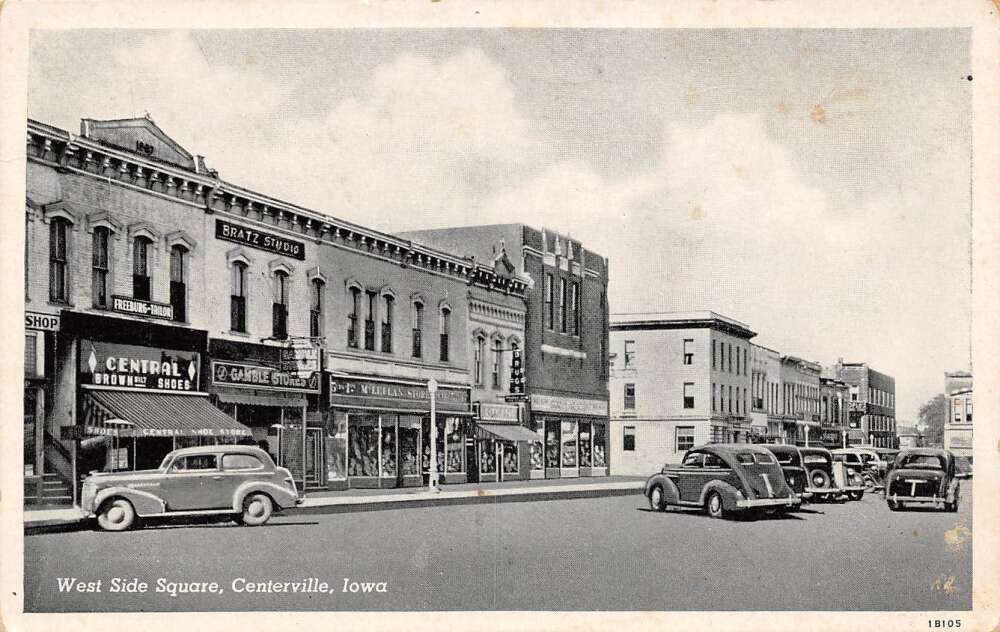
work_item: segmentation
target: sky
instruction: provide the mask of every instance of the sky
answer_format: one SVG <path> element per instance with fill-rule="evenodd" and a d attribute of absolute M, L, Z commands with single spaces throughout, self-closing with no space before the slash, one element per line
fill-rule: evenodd
<path fill-rule="evenodd" d="M 107 119 L 149 115 L 166 133 L 219 171 L 224 180 L 386 232 L 462 225 L 522 222 L 567 233 L 610 260 L 609 299 L 612 313 L 711 309 L 750 325 L 760 345 L 827 364 L 838 360 L 865 362 L 896 379 L 897 420 L 914 421 L 921 404 L 943 389 L 943 372 L 970 368 L 970 208 L 971 96 L 969 31 L 961 29 L 856 30 L 538 29 L 343 29 L 339 30 L 37 31 L 32 33 L 28 93 L 29 117 L 76 132 L 81 118 Z"/>

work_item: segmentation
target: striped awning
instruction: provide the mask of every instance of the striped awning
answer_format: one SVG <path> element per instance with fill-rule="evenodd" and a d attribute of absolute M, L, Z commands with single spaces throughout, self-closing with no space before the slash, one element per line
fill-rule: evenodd
<path fill-rule="evenodd" d="M 84 434 L 96 436 L 140 437 L 247 436 L 252 435 L 250 429 L 224 413 L 210 403 L 205 395 L 150 393 L 132 391 L 88 390 L 83 399 Z"/>

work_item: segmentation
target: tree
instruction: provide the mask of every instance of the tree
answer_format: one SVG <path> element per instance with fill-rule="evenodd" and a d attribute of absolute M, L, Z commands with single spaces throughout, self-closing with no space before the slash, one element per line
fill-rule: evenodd
<path fill-rule="evenodd" d="M 943 429 L 948 416 L 949 400 L 944 394 L 937 394 L 920 408 L 919 415 L 920 424 L 924 427 L 924 445 L 931 446 L 943 446 Z"/>

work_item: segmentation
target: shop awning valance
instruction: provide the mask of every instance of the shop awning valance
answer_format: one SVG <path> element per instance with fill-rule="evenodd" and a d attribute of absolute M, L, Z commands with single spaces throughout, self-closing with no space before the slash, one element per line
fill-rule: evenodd
<path fill-rule="evenodd" d="M 478 428 L 502 440 L 515 441 L 541 442 L 544 438 L 539 434 L 519 425 L 495 424 L 479 423 Z"/>
<path fill-rule="evenodd" d="M 307 405 L 307 400 L 303 397 L 293 397 L 277 394 L 263 394 L 255 390 L 241 391 L 234 389 L 217 388 L 215 392 L 219 399 L 225 403 L 275 407 L 293 407 L 300 408 Z"/>
<path fill-rule="evenodd" d="M 83 400 L 84 434 L 98 436 L 138 437 L 251 436 L 250 429 L 224 413 L 209 402 L 205 395 L 150 393 L 127 391 L 99 390 L 87 390 Z M 124 424 L 116 420 L 128 422 Z"/>

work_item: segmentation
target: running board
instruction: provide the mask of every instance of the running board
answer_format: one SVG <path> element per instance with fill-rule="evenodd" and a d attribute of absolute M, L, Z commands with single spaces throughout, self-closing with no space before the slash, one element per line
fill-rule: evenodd
<path fill-rule="evenodd" d="M 162 513 L 146 514 L 141 514 L 140 517 L 145 518 L 158 517 L 181 516 L 206 515 L 219 515 L 230 514 L 235 515 L 239 513 L 230 509 L 224 510 L 201 510 L 179 511 L 170 511 Z"/>

